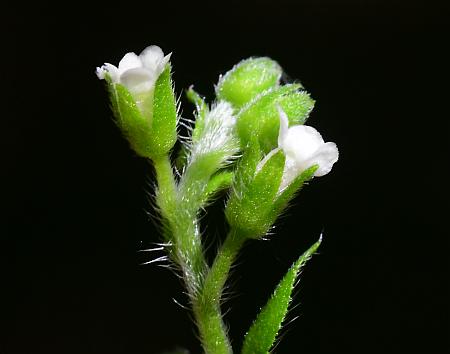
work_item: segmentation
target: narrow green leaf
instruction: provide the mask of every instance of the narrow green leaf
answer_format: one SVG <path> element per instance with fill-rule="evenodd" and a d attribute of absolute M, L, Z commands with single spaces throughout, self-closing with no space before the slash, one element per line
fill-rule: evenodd
<path fill-rule="evenodd" d="M 303 265 L 307 262 L 317 249 L 321 242 L 321 237 L 317 242 L 310 247 L 292 266 L 278 285 L 268 302 L 262 309 L 246 335 L 244 341 L 242 349 L 242 354 L 267 354 L 273 346 L 287 313 L 292 294 L 299 272 Z"/>

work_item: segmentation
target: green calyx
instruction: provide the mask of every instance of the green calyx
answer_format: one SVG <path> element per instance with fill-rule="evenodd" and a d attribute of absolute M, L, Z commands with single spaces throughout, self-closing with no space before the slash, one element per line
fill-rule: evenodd
<path fill-rule="evenodd" d="M 302 124 L 305 122 L 314 106 L 314 101 L 306 91 L 301 90 L 301 85 L 297 84 L 290 84 L 268 90 L 262 93 L 256 97 L 239 111 L 237 118 L 237 132 L 243 146 L 245 146 L 253 136 L 257 136 L 262 150 L 267 153 L 277 146 L 277 140 L 279 132 L 279 116 L 278 107 L 281 107 L 288 117 L 290 125 Z"/>
<path fill-rule="evenodd" d="M 246 238 L 259 238 L 265 234 L 269 229 L 274 221 L 271 216 L 274 203 L 276 199 L 281 181 L 285 163 L 285 157 L 282 151 L 276 151 L 259 167 L 259 160 L 260 152 L 257 145 L 255 143 L 243 157 L 237 169 L 233 186 L 233 192 L 226 207 L 225 213 L 229 224 L 232 228 L 239 230 L 238 234 Z"/>
<path fill-rule="evenodd" d="M 301 173 L 285 189 L 279 190 L 284 171 L 286 158 L 282 150 L 277 149 L 273 150 L 264 158 L 257 139 L 253 137 L 247 146 L 242 157 L 235 170 L 231 187 L 232 193 L 226 206 L 225 213 L 228 223 L 233 229 L 238 230 L 238 234 L 246 238 L 258 239 L 267 233 L 270 228 L 302 187 L 306 183 L 313 178 L 318 166 L 314 165 Z"/>
<path fill-rule="evenodd" d="M 177 111 L 175 98 L 171 80 L 170 66 L 168 65 L 158 78 L 153 89 L 147 92 L 133 95 L 125 86 L 119 83 L 113 83 L 109 77 L 106 77 L 107 82 L 113 109 L 117 124 L 129 142 L 132 149 L 140 156 L 152 159 L 168 153 L 174 145 L 177 139 Z"/>
<path fill-rule="evenodd" d="M 266 57 L 261 57 L 257 58 L 250 58 L 242 61 L 237 64 L 220 79 L 216 87 L 216 95 L 218 99 L 227 101 L 237 108 L 241 107 L 265 90 L 278 86 L 280 78 L 282 74 L 282 69 L 276 61 Z"/>

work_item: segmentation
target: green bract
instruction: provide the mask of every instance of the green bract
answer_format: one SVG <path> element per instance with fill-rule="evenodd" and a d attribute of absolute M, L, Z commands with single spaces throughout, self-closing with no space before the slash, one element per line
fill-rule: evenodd
<path fill-rule="evenodd" d="M 268 354 L 273 346 L 287 313 L 292 297 L 292 293 L 294 289 L 296 280 L 302 267 L 316 251 L 322 240 L 320 239 L 307 250 L 292 266 L 278 285 L 271 297 L 259 314 L 255 321 L 250 328 L 245 337 L 242 349 L 242 354 Z"/>
<path fill-rule="evenodd" d="M 282 69 L 276 61 L 266 57 L 245 59 L 236 65 L 222 77 L 220 79 L 216 87 L 216 95 L 218 99 L 229 101 L 237 108 L 242 106 L 251 100 L 260 93 L 270 88 L 278 86 L 280 78 L 282 74 Z"/>
<path fill-rule="evenodd" d="M 109 77 L 107 80 L 111 101 L 117 124 L 129 142 L 131 147 L 138 155 L 152 159 L 158 156 L 166 154 L 172 149 L 177 139 L 177 114 L 176 103 L 172 85 L 169 64 L 161 74 L 152 90 L 136 97 L 123 85 L 119 83 L 112 83 Z M 136 102 L 136 98 L 145 103 L 145 107 L 139 107 Z"/>
<path fill-rule="evenodd" d="M 244 147 L 252 137 L 257 135 L 262 150 L 267 153 L 277 146 L 277 140 L 279 128 L 279 118 L 278 107 L 281 107 L 288 117 L 291 125 L 304 123 L 313 108 L 314 103 L 309 94 L 302 90 L 300 84 L 291 84 L 267 90 L 259 95 L 241 109 L 238 114 L 237 130 L 240 140 Z"/>

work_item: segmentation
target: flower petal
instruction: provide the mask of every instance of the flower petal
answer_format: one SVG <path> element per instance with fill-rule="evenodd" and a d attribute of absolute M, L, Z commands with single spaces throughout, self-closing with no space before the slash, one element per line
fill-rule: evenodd
<path fill-rule="evenodd" d="M 120 75 L 121 75 L 126 71 L 128 70 L 142 67 L 142 63 L 140 58 L 135 54 L 135 53 L 131 52 L 126 54 L 125 55 L 119 63 L 118 67 Z"/>
<path fill-rule="evenodd" d="M 287 115 L 279 105 L 278 108 L 280 122 L 280 126 L 279 130 L 278 143 L 279 147 L 282 147 L 287 135 L 288 134 L 289 122 Z"/>
<path fill-rule="evenodd" d="M 305 168 L 301 168 L 304 166 L 300 166 L 296 160 L 286 155 L 286 159 L 283 173 L 282 178 L 279 189 L 280 192 L 286 188 Z"/>
<path fill-rule="evenodd" d="M 288 129 L 288 131 L 283 141 L 281 146 L 285 153 L 287 155 L 294 159 L 299 163 L 303 163 L 303 162 L 311 157 L 324 142 L 324 141 L 320 134 L 317 130 L 312 127 L 304 125 L 297 125 Z"/>
<path fill-rule="evenodd" d="M 156 72 L 157 76 L 158 76 L 164 71 L 166 66 L 169 61 L 172 54 L 173 53 L 170 53 L 164 57 L 158 64 Z"/>
<path fill-rule="evenodd" d="M 318 163 L 319 167 L 314 174 L 314 176 L 322 176 L 328 174 L 331 170 L 334 164 L 338 161 L 339 153 L 337 146 L 334 142 L 327 142 L 319 147 L 315 154 L 311 157 L 310 162 L 310 166 Z"/>
<path fill-rule="evenodd" d="M 133 93 L 139 93 L 147 91 L 153 88 L 155 81 L 155 76 L 153 72 L 144 68 L 135 68 L 126 71 L 121 75 L 120 79 L 121 83 L 129 89 Z"/>
<path fill-rule="evenodd" d="M 109 63 L 105 63 L 102 67 L 98 67 L 97 66 L 96 73 L 99 79 L 103 79 L 105 78 L 105 74 L 109 74 L 113 83 L 117 83 L 119 81 L 119 77 L 118 68 L 113 65 Z"/>
<path fill-rule="evenodd" d="M 164 59 L 164 54 L 162 50 L 159 46 L 153 45 L 144 49 L 141 53 L 139 57 L 142 62 L 144 67 L 148 69 L 152 70 L 156 72 L 158 68 L 158 64 Z"/>

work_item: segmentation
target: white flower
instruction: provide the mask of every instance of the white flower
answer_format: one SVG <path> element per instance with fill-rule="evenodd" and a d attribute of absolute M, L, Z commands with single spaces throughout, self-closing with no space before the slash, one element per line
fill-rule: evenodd
<path fill-rule="evenodd" d="M 286 157 L 285 165 L 281 184 L 279 190 L 281 191 L 286 187 L 298 176 L 304 171 L 316 164 L 320 167 L 315 171 L 314 176 L 323 176 L 330 172 L 334 163 L 338 160 L 338 150 L 336 144 L 332 142 L 325 143 L 322 137 L 318 131 L 312 127 L 304 125 L 296 125 L 289 128 L 288 126 L 289 122 L 286 114 L 279 106 L 280 126 L 278 141 L 279 149 L 282 149 Z"/>
<path fill-rule="evenodd" d="M 139 94 L 150 91 L 154 88 L 155 82 L 163 71 L 170 58 L 171 54 L 164 56 L 164 54 L 160 47 L 153 45 L 143 50 L 139 56 L 132 52 L 125 54 L 117 67 L 109 63 L 105 63 L 102 67 L 97 67 L 96 72 L 99 79 L 105 79 L 105 74 L 109 74 L 113 83 L 122 83 L 133 94 Z"/>

